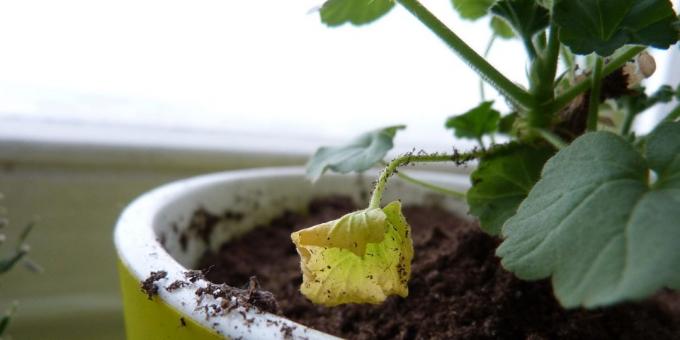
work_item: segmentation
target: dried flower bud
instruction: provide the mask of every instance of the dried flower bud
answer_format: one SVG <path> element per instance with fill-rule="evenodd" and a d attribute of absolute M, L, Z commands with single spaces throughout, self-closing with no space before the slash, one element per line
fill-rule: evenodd
<path fill-rule="evenodd" d="M 655 60 L 648 52 L 643 52 L 638 55 L 637 60 L 640 72 L 647 78 L 651 77 L 654 73 L 656 69 L 656 65 Z"/>
<path fill-rule="evenodd" d="M 655 72 L 656 68 L 656 64 L 654 58 L 648 53 L 643 51 L 636 58 L 634 62 L 630 62 L 623 66 L 623 73 L 627 78 L 627 88 L 630 89 L 634 88 L 641 83 L 641 81 L 645 79 L 650 77 Z"/>

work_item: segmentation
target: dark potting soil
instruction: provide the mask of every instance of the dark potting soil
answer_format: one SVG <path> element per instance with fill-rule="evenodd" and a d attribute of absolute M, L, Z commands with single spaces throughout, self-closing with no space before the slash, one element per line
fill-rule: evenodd
<path fill-rule="evenodd" d="M 382 305 L 348 305 L 330 308 L 313 305 L 300 294 L 301 275 L 298 256 L 290 240 L 290 233 L 294 230 L 334 219 L 357 208 L 348 198 L 335 197 L 314 200 L 309 206 L 309 215 L 287 212 L 264 227 L 258 228 L 238 239 L 224 244 L 218 253 L 207 253 L 200 263 L 210 281 L 238 287 L 247 286 L 255 275 L 263 289 L 269 291 L 277 298 L 280 314 L 302 324 L 342 337 L 358 339 L 680 339 L 680 299 L 677 293 L 664 292 L 644 302 L 624 304 L 599 310 L 563 310 L 555 299 L 548 281 L 524 282 L 502 269 L 494 252 L 499 240 L 481 232 L 477 226 L 439 208 L 431 206 L 405 207 L 404 212 L 412 228 L 415 251 L 408 298 L 391 297 Z"/>

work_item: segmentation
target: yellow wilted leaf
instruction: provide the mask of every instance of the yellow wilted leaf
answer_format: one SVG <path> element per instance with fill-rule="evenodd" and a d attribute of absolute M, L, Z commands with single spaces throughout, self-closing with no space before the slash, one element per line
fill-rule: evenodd
<path fill-rule="evenodd" d="M 413 249 L 409 226 L 401 212 L 401 203 L 393 202 L 382 209 L 376 208 L 358 211 L 346 215 L 337 220 L 328 222 L 296 232 L 291 235 L 301 259 L 301 266 L 303 273 L 302 293 L 314 303 L 330 306 L 348 303 L 382 303 L 389 295 L 396 294 L 406 298 L 408 294 L 408 285 Z"/>

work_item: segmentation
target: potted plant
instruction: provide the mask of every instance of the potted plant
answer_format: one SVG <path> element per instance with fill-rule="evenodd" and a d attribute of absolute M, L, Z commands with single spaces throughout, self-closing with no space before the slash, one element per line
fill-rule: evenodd
<path fill-rule="evenodd" d="M 465 19 L 489 18 L 496 36 L 522 40 L 528 56 L 528 90 L 514 83 L 497 70 L 416 0 L 329 0 L 320 8 L 321 20 L 331 26 L 371 23 L 396 6 L 403 6 L 442 40 L 509 102 L 513 112 L 501 116 L 489 100 L 444 122 L 458 137 L 478 140 L 479 148 L 447 154 L 408 153 L 388 162 L 383 161 L 402 125 L 371 131 L 342 146 L 320 148 L 307 165 L 307 176 L 320 185 L 304 184 L 299 170 L 274 176 L 267 171 L 217 175 L 175 184 L 141 198 L 123 214 L 116 230 L 130 338 L 157 336 L 163 328 L 177 338 L 193 329 L 214 337 L 210 327 L 232 337 L 325 336 L 320 333 L 267 313 L 280 308 L 253 278 L 243 289 L 206 282 L 201 273 L 187 271 L 204 252 L 258 224 L 266 224 L 285 210 L 301 210 L 314 194 L 345 193 L 358 199 L 362 190 L 346 178 L 321 176 L 328 170 L 343 173 L 362 172 L 384 162 L 366 207 L 290 234 L 299 256 L 302 273 L 300 292 L 313 302 L 325 306 L 369 303 L 386 305 L 401 325 L 371 314 L 371 307 L 349 307 L 338 313 L 376 319 L 361 336 L 393 337 L 536 337 L 549 336 L 634 337 L 651 331 L 654 337 L 677 337 L 677 314 L 634 303 L 660 293 L 673 300 L 671 290 L 680 288 L 680 189 L 680 105 L 676 107 L 647 135 L 637 135 L 630 129 L 636 116 L 658 103 L 680 98 L 680 87 L 665 86 L 649 94 L 639 83 L 654 72 L 654 59 L 644 51 L 649 47 L 667 49 L 677 43 L 680 23 L 669 0 L 612 1 L 602 0 L 453 0 L 454 6 Z M 491 309 L 476 309 L 456 326 L 468 333 L 452 332 L 444 319 L 416 307 L 392 295 L 407 297 L 411 280 L 433 290 L 435 298 L 420 305 L 445 300 L 450 293 L 462 298 L 472 286 L 442 279 L 444 267 L 432 267 L 426 278 L 413 277 L 414 235 L 401 206 L 423 200 L 425 189 L 464 199 L 483 232 L 466 230 L 447 248 L 457 247 L 453 261 L 486 280 L 507 282 L 504 295 L 496 297 L 498 286 L 484 286 L 479 292 L 480 300 L 508 314 L 507 305 L 521 306 L 524 317 L 577 320 L 561 329 L 522 329 L 524 323 Z M 416 179 L 399 170 L 405 165 L 427 162 L 453 162 L 461 164 L 477 161 L 468 186 L 429 173 Z M 399 318 L 406 305 L 422 323 L 443 325 L 441 334 L 423 333 Z M 630 328 L 632 333 L 609 332 L 604 325 L 582 330 L 580 320 L 604 316 L 611 327 Z M 483 141 L 493 134 L 505 134 L 508 143 L 486 145 Z M 138 291 L 140 277 L 150 300 L 158 293 L 164 300 L 147 303 Z M 387 186 L 398 186 L 389 196 L 402 200 L 383 205 Z M 447 239 L 446 231 L 432 229 L 429 240 Z M 258 234 L 250 244 L 251 250 L 267 239 Z M 575 60 L 582 55 L 588 55 L 581 71 Z M 558 75 L 558 60 L 564 60 L 566 70 Z M 324 323 L 343 317 L 323 314 Z M 162 328 L 144 334 L 150 323 Z M 199 208 L 223 214 L 194 213 Z M 495 319 L 481 317 L 482 310 L 494 315 Z M 447 316 L 454 320 L 465 307 Z M 335 329 L 359 327 L 341 323 Z M 389 181 L 395 173 L 403 182 Z M 226 190 L 240 194 L 222 197 Z M 395 185 L 406 181 L 419 186 Z M 229 227 L 216 227 L 229 219 Z M 465 248 L 472 238 L 477 245 Z M 322 315 L 327 309 L 312 309 Z"/>

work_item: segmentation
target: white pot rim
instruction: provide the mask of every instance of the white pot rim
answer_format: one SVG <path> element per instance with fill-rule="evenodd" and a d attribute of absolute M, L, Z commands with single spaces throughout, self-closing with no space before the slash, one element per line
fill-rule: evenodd
<path fill-rule="evenodd" d="M 160 243 L 154 229 L 160 211 L 170 203 L 181 199 L 187 192 L 206 190 L 218 183 L 234 181 L 254 180 L 275 177 L 287 177 L 298 180 L 304 177 L 304 167 L 277 167 L 231 171 L 199 176 L 170 183 L 143 194 L 125 208 L 115 226 L 114 241 L 120 260 L 132 275 L 143 280 L 153 271 L 167 271 L 167 277 L 158 282 L 161 288 L 177 280 L 186 281 L 184 273 L 188 270 L 173 258 Z M 221 334 L 231 337 L 261 338 L 265 339 L 282 338 L 281 326 L 286 325 L 293 329 L 293 337 L 305 337 L 311 339 L 323 338 L 328 339 L 334 337 L 274 314 L 243 310 L 249 319 L 254 319 L 249 330 L 244 327 L 233 328 L 234 325 L 242 325 L 244 321 L 241 313 L 231 313 L 208 320 L 204 312 L 196 308 L 195 288 L 207 286 L 208 281 L 200 279 L 192 285 L 193 289 L 180 289 L 170 292 L 162 288 L 158 291 L 159 297 L 174 309 L 189 316 L 196 322 Z M 417 177 L 436 183 L 445 184 L 461 189 L 469 187 L 469 179 L 465 175 L 455 174 L 413 171 Z"/>

